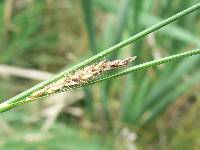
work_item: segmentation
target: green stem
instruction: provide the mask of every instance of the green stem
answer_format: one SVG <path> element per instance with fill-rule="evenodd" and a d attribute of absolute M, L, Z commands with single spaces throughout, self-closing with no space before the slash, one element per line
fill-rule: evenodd
<path fill-rule="evenodd" d="M 194 50 L 178 54 L 166 57 L 156 60 L 155 60 L 138 65 L 131 67 L 127 68 L 127 69 L 116 74 L 111 75 L 100 79 L 98 79 L 94 81 L 89 82 L 73 88 L 73 89 L 78 88 L 85 86 L 86 86 L 107 80 L 114 78 L 131 73 L 146 69 L 152 67 L 172 61 L 176 61 L 175 60 L 187 57 L 200 54 L 200 49 L 196 49 L 198 50 Z M 7 102 L 7 101 L 1 104 L 0 105 L 0 112 L 3 112 L 20 105 L 26 103 L 36 100 L 37 99 L 31 99 L 33 100 L 28 99 L 27 100 L 23 100 L 18 102 L 10 103 Z M 58 93 L 63 92 L 69 90 L 69 88 L 61 90 L 57 92 L 55 93 Z M 55 94 L 54 92 L 53 94 Z M 40 98 L 42 98 L 41 96 Z"/>
<path fill-rule="evenodd" d="M 163 21 L 158 24 L 147 29 L 117 44 L 112 47 L 109 48 L 94 56 L 89 58 L 82 62 L 58 74 L 54 77 L 50 79 L 40 83 L 33 87 L 21 93 L 10 99 L 5 103 L 9 104 L 14 103 L 25 99 L 33 93 L 45 87 L 45 86 L 58 80 L 67 74 L 77 70 L 78 69 L 101 58 L 131 43 L 143 37 L 148 34 L 161 28 L 184 16 L 200 8 L 200 3 L 197 4 L 173 16 Z"/>

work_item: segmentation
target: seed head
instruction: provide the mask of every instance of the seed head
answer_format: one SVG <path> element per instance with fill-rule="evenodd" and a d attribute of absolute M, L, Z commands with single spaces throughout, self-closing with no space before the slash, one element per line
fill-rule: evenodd
<path fill-rule="evenodd" d="M 98 63 L 87 66 L 77 71 L 62 78 L 55 82 L 32 94 L 29 98 L 35 98 L 44 96 L 50 94 L 54 93 L 65 88 L 71 88 L 79 85 L 84 84 L 97 78 L 102 75 L 103 75 L 103 73 L 110 70 L 115 69 L 119 67 L 126 66 L 126 65 L 134 60 L 135 60 L 136 56 L 132 57 L 129 57 L 125 59 L 121 60 L 117 60 L 111 61 L 104 60 Z"/>

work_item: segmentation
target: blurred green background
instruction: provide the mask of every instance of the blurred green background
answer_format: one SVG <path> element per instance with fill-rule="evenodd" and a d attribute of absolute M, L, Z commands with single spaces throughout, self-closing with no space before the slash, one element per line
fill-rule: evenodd
<path fill-rule="evenodd" d="M 200 145 L 200 67 L 200 56 L 196 56 L 133 74 L 78 90 L 73 90 L 22 106 L 4 113 L 0 117 L 0 149 L 5 150 L 21 149 L 40 150 L 62 150 L 66 149 L 73 150 L 90 150 L 115 149 L 120 150 L 151 149 L 175 149 L 179 150 L 199 149 Z M 123 40 L 199 2 L 198 0 L 103 0 L 0 0 L 0 103 L 10 98 L 58 72 Z M 153 33 L 113 54 L 105 59 L 116 59 L 128 56 L 138 56 L 134 65 L 200 47 L 200 11 L 197 11 L 158 31 Z"/>

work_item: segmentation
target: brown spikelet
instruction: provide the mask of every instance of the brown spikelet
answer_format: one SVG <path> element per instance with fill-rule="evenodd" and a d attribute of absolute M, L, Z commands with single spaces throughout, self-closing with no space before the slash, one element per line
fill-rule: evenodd
<path fill-rule="evenodd" d="M 95 79 L 101 75 L 106 71 L 107 71 L 123 66 L 125 66 L 132 61 L 135 60 L 136 57 L 128 57 L 128 58 L 121 60 L 108 61 L 104 60 L 98 63 L 87 66 L 79 70 L 60 79 L 54 83 L 51 84 L 38 91 L 37 91 L 30 96 L 29 98 L 36 98 L 44 96 L 50 94 L 54 93 L 65 88 L 71 88 L 79 85 L 84 84 Z"/>

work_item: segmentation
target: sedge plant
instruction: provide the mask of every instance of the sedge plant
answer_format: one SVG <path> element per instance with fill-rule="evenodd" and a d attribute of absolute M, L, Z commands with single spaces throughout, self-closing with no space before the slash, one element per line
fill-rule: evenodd
<path fill-rule="evenodd" d="M 155 60 L 144 63 L 134 66 L 128 68 L 117 73 L 115 73 L 111 75 L 105 76 L 101 74 L 96 78 L 88 78 L 90 79 L 86 81 L 88 82 L 83 82 L 79 84 L 74 84 L 70 86 L 64 86 L 60 88 L 60 87 L 52 92 L 48 92 L 44 94 L 40 93 L 45 89 L 49 89 L 47 88 L 53 84 L 53 85 L 59 81 L 64 81 L 61 79 L 64 79 L 69 76 L 73 74 L 75 74 L 82 69 L 82 70 L 89 65 L 93 66 L 97 64 L 98 66 L 98 60 L 99 60 L 112 53 L 114 53 L 121 48 L 126 46 L 147 35 L 169 24 L 194 11 L 199 9 L 200 7 L 200 3 L 197 4 L 159 23 L 151 27 L 150 27 L 143 31 L 121 42 L 99 53 L 72 67 L 59 73 L 54 77 L 50 79 L 40 83 L 37 85 L 25 91 L 6 101 L 0 104 L 0 112 L 4 112 L 19 105 L 33 101 L 47 96 L 54 94 L 81 87 L 84 87 L 98 82 L 102 82 L 107 80 L 134 72 L 143 70 L 148 68 L 157 66 L 161 64 L 164 64 L 168 62 L 175 61 L 178 59 L 191 56 L 200 54 L 200 49 L 193 50 L 186 52 L 181 53 L 172 55 L 170 56 Z M 112 62 L 118 61 L 120 60 L 115 60 Z"/>

